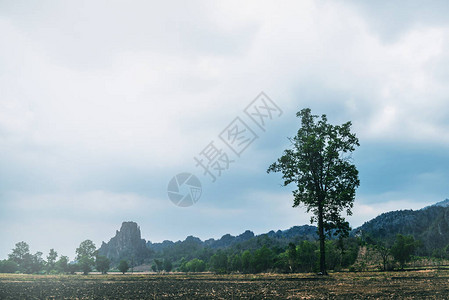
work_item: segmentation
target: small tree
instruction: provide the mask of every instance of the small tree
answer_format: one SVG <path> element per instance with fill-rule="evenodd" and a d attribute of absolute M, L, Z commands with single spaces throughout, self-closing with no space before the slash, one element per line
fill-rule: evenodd
<path fill-rule="evenodd" d="M 172 269 L 173 268 L 172 263 L 170 259 L 164 259 L 163 266 L 164 266 L 164 270 L 167 272 L 170 272 Z"/>
<path fill-rule="evenodd" d="M 106 274 L 110 267 L 110 261 L 106 256 L 98 255 L 96 258 L 96 269 L 103 274 Z"/>
<path fill-rule="evenodd" d="M 287 251 L 288 255 L 288 267 L 290 272 L 292 272 L 292 273 L 297 271 L 298 263 L 298 258 L 296 249 L 296 245 L 293 243 L 289 243 Z"/>
<path fill-rule="evenodd" d="M 404 269 L 405 264 L 410 261 L 413 253 L 418 245 L 418 241 L 415 241 L 414 237 L 410 235 L 405 235 L 398 234 L 394 243 L 391 249 L 391 253 L 394 258 L 400 265 L 401 269 Z"/>
<path fill-rule="evenodd" d="M 26 242 L 22 241 L 15 244 L 15 248 L 11 250 L 13 251 L 9 255 L 8 254 L 9 260 L 13 261 L 17 264 L 20 271 L 22 272 L 26 272 L 25 267 L 25 265 L 29 264 L 31 260 L 31 256 L 29 248 L 29 246 Z"/>
<path fill-rule="evenodd" d="M 382 260 L 383 271 L 385 271 L 387 270 L 387 266 L 390 259 L 391 251 L 388 247 L 381 243 L 374 245 L 374 248 L 378 253 L 380 256 Z"/>
<path fill-rule="evenodd" d="M 49 254 L 47 256 L 47 271 L 49 272 L 55 268 L 56 260 L 58 256 L 58 253 L 52 248 L 51 250 L 50 248 Z"/>
<path fill-rule="evenodd" d="M 242 263 L 242 271 L 245 273 L 249 273 L 252 271 L 253 267 L 253 257 L 250 251 L 249 250 L 245 250 L 242 254 L 242 259 L 241 257 Z"/>
<path fill-rule="evenodd" d="M 78 263 L 83 273 L 83 274 L 87 275 L 91 270 L 95 263 L 96 249 L 96 247 L 94 243 L 90 240 L 84 240 L 76 250 Z"/>
<path fill-rule="evenodd" d="M 121 260 L 119 263 L 118 268 L 121 273 L 122 271 L 122 274 L 124 274 L 128 271 L 129 267 L 128 262 L 125 260 Z"/>
<path fill-rule="evenodd" d="M 69 260 L 67 256 L 60 256 L 59 260 L 56 263 L 56 267 L 57 271 L 61 273 L 65 273 L 69 272 L 69 270 L 68 266 Z"/>
<path fill-rule="evenodd" d="M 355 190 L 360 184 L 356 167 L 351 162 L 351 154 L 360 143 L 355 134 L 351 133 L 351 122 L 335 126 L 328 123 L 326 115 L 322 115 L 320 120 L 315 122 L 318 116 L 312 115 L 310 109 L 306 108 L 297 113 L 297 117 L 301 118 L 301 127 L 298 131 L 296 136 L 291 139 L 292 148 L 285 150 L 283 155 L 276 162 L 269 166 L 267 172 L 283 172 L 284 187 L 295 182 L 297 189 L 293 191 L 294 201 L 293 208 L 303 203 L 309 212 L 313 212 L 312 222 L 317 222 L 320 245 L 320 272 L 326 275 L 325 242 L 325 233 L 334 232 L 338 235 L 347 236 L 349 229 L 349 224 L 341 215 L 344 210 L 348 216 L 352 214 L 352 209 L 355 196 Z"/>
<path fill-rule="evenodd" d="M 221 273 L 222 274 L 227 272 L 228 270 L 228 258 L 226 253 L 220 249 L 210 258 L 210 265 L 212 270 L 217 273 Z"/>

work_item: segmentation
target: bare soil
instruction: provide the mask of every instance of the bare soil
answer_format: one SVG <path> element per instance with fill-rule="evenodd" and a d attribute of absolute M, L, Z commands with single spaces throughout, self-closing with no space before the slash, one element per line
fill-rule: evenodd
<path fill-rule="evenodd" d="M 150 274 L 67 275 L 40 275 L 0 274 L 0 299 L 449 299 L 449 270 L 419 270 L 421 271 L 388 272 L 332 273 L 328 276 L 319 276 L 312 274 L 292 274 L 288 275 L 270 274 L 249 275 L 181 274 L 166 274 L 162 275 Z"/>

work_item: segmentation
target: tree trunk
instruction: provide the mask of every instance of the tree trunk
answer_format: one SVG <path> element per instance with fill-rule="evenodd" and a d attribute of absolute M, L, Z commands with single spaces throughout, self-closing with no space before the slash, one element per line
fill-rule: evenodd
<path fill-rule="evenodd" d="M 322 275 L 327 275 L 326 269 L 325 252 L 325 238 L 324 231 L 323 210 L 323 206 L 322 201 L 320 201 L 318 209 L 318 229 L 319 233 L 320 249 L 320 271 Z"/>

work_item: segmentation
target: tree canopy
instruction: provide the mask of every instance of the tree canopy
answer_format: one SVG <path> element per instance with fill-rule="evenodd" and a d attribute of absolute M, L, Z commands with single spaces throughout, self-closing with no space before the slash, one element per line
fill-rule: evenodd
<path fill-rule="evenodd" d="M 286 186 L 292 183 L 296 184 L 296 188 L 293 192 L 294 199 L 293 207 L 303 204 L 307 208 L 307 212 L 313 212 L 312 222 L 317 222 L 320 242 L 320 271 L 324 274 L 326 273 L 325 252 L 325 233 L 334 233 L 341 236 L 346 236 L 349 231 L 349 224 L 342 216 L 343 211 L 351 215 L 355 194 L 355 190 L 360 184 L 356 167 L 352 163 L 351 154 L 359 144 L 358 138 L 351 131 L 351 122 L 347 122 L 341 125 L 330 125 L 325 114 L 320 117 L 312 114 L 310 108 L 306 108 L 297 113 L 297 117 L 301 119 L 301 126 L 296 135 L 290 139 L 291 145 L 276 162 L 270 165 L 267 172 L 282 172 L 283 185 Z"/>
<path fill-rule="evenodd" d="M 79 264 L 84 274 L 88 274 L 91 270 L 92 267 L 94 266 L 96 253 L 96 247 L 94 243 L 90 240 L 84 240 L 76 250 L 77 258 Z"/>

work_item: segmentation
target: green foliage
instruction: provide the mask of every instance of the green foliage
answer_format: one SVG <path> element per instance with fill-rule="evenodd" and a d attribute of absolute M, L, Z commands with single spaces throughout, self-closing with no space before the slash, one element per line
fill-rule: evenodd
<path fill-rule="evenodd" d="M 317 222 L 320 242 L 320 269 L 322 273 L 326 273 L 325 246 L 325 232 L 334 232 L 339 235 L 346 236 L 349 231 L 349 224 L 341 215 L 344 210 L 350 216 L 355 196 L 355 190 L 360 184 L 356 167 L 351 163 L 350 154 L 359 144 L 355 134 L 351 133 L 351 122 L 335 126 L 328 123 L 326 115 L 322 115 L 320 120 L 314 121 L 319 117 L 311 114 L 311 110 L 307 108 L 297 113 L 297 117 L 301 117 L 301 127 L 298 131 L 296 136 L 291 139 L 292 148 L 285 150 L 283 155 L 268 168 L 267 172 L 283 172 L 284 187 L 293 182 L 298 188 L 293 191 L 294 201 L 294 207 L 304 203 L 308 212 L 313 212 L 312 222 Z"/>
<path fill-rule="evenodd" d="M 296 272 L 298 269 L 298 258 L 296 249 L 296 245 L 294 243 L 290 243 L 287 250 L 287 255 L 288 259 L 287 263 L 289 272 Z"/>
<path fill-rule="evenodd" d="M 340 239 L 335 243 L 337 243 L 337 247 L 340 249 L 341 253 L 341 267 L 346 268 L 352 265 L 356 260 L 358 255 L 359 249 L 359 243 L 356 237 L 348 237 L 348 238 Z"/>
<path fill-rule="evenodd" d="M 7 259 L 9 260 L 4 260 L 0 261 L 0 273 L 14 273 L 19 270 L 19 268 L 18 264 L 14 261 Z"/>
<path fill-rule="evenodd" d="M 69 268 L 68 266 L 69 260 L 67 256 L 61 256 L 58 261 L 57 261 L 55 266 L 57 271 L 61 273 L 67 273 L 69 272 Z"/>
<path fill-rule="evenodd" d="M 74 273 L 80 270 L 79 264 L 74 263 L 70 263 L 70 265 L 69 263 L 67 267 L 68 269 L 68 273 L 71 274 L 76 274 Z"/>
<path fill-rule="evenodd" d="M 181 271 L 186 272 L 204 272 L 206 268 L 206 263 L 202 260 L 195 258 L 186 263 L 185 264 L 185 265 L 181 267 Z"/>
<path fill-rule="evenodd" d="M 391 253 L 394 258 L 400 265 L 401 269 L 403 269 L 406 263 L 410 261 L 413 254 L 416 248 L 419 244 L 415 240 L 413 236 L 409 235 L 403 236 L 405 235 L 397 234 L 395 242 L 391 248 Z"/>
<path fill-rule="evenodd" d="M 221 250 L 218 250 L 210 259 L 209 265 L 210 263 L 211 270 L 217 273 L 226 273 L 228 270 L 228 258 L 225 252 Z"/>
<path fill-rule="evenodd" d="M 233 271 L 238 271 L 242 270 L 242 259 L 240 254 L 235 254 L 231 259 L 230 270 Z"/>
<path fill-rule="evenodd" d="M 154 259 L 154 263 L 156 267 L 156 271 L 159 272 L 161 272 L 163 269 L 163 261 L 158 259 Z"/>
<path fill-rule="evenodd" d="M 119 262 L 118 269 L 118 270 L 124 274 L 129 270 L 129 266 L 127 261 L 126 260 L 122 260 Z"/>
<path fill-rule="evenodd" d="M 301 272 L 311 272 L 315 271 L 315 267 L 317 262 L 318 256 L 317 252 L 318 248 L 317 243 L 315 242 L 306 241 L 302 241 L 297 247 L 298 266 L 298 270 Z"/>
<path fill-rule="evenodd" d="M 335 270 L 339 270 L 341 267 L 341 253 L 335 244 L 334 241 L 326 241 L 326 254 L 327 252 L 326 259 L 326 266 L 330 269 Z"/>
<path fill-rule="evenodd" d="M 31 259 L 31 255 L 29 250 L 29 246 L 26 242 L 22 241 L 15 244 L 15 247 L 12 251 L 8 256 L 10 260 L 14 262 L 18 265 L 19 271 L 24 272 L 26 272 L 26 265 L 29 265 Z"/>
<path fill-rule="evenodd" d="M 106 256 L 98 255 L 96 258 L 96 267 L 97 271 L 101 272 L 102 274 L 106 274 L 107 272 L 110 268 L 110 261 Z"/>
<path fill-rule="evenodd" d="M 263 247 L 259 249 L 254 252 L 253 261 L 253 269 L 255 273 L 265 272 L 272 268 L 273 267 L 274 257 L 274 253 L 268 248 L 264 245 Z"/>
<path fill-rule="evenodd" d="M 173 267 L 172 263 L 170 259 L 164 259 L 163 264 L 163 268 L 166 272 L 170 272 L 171 271 Z"/>
<path fill-rule="evenodd" d="M 384 213 L 362 225 L 359 229 L 365 242 L 376 244 L 379 239 L 387 245 L 391 246 L 395 242 L 397 233 L 405 235 L 412 235 L 416 240 L 420 240 L 423 246 L 416 249 L 416 254 L 422 256 L 431 256 L 435 249 L 444 249 L 449 243 L 449 235 L 444 233 L 449 232 L 449 207 L 430 206 L 420 210 L 401 210 Z"/>
<path fill-rule="evenodd" d="M 79 266 L 83 274 L 87 275 L 91 270 L 95 263 L 96 249 L 96 247 L 94 243 L 90 240 L 86 240 L 82 242 L 81 242 L 80 246 L 76 249 L 77 258 Z"/>
<path fill-rule="evenodd" d="M 76 249 L 77 259 L 81 259 L 83 257 L 94 258 L 96 255 L 96 247 L 94 243 L 90 240 L 86 240 L 82 242 L 81 242 L 80 246 Z"/>
<path fill-rule="evenodd" d="M 22 242 L 16 243 L 15 247 L 9 255 L 9 260 L 13 261 L 18 265 L 18 269 L 20 272 L 32 274 L 30 273 L 37 273 L 41 271 L 44 267 L 45 262 L 42 258 L 42 252 L 36 252 L 34 255 L 29 252 L 29 246 L 26 242 Z"/>
<path fill-rule="evenodd" d="M 49 254 L 47 256 L 47 271 L 49 272 L 55 268 L 56 260 L 58 256 L 57 252 L 52 248 L 51 250 L 50 248 Z"/>
<path fill-rule="evenodd" d="M 251 252 L 249 250 L 245 250 L 242 254 L 241 257 L 242 265 L 242 269 L 243 273 L 250 273 L 253 271 L 252 264 L 252 260 L 253 260 Z"/>

